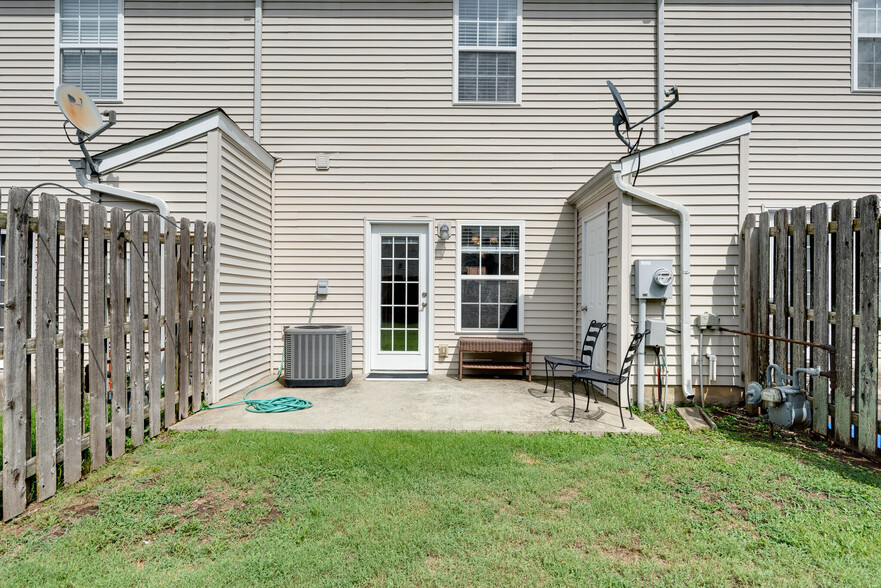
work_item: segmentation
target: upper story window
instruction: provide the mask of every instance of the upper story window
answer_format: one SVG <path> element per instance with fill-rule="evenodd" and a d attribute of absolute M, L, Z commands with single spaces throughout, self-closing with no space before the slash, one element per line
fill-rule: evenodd
<path fill-rule="evenodd" d="M 455 54 L 454 59 L 454 103 L 520 103 L 521 21 L 521 0 L 456 0 L 454 15 Z"/>
<path fill-rule="evenodd" d="M 854 80 L 853 85 L 853 90 L 881 90 L 881 0 L 854 0 L 854 33 L 852 37 L 853 41 Z"/>
<path fill-rule="evenodd" d="M 69 83 L 79 87 L 95 101 L 118 101 L 122 99 L 121 80 L 122 50 L 121 52 L 123 0 L 56 0 L 56 84 Z"/>
<path fill-rule="evenodd" d="M 523 311 L 522 298 L 524 273 L 523 268 L 523 238 L 524 222 L 467 222 L 459 225 L 458 272 L 458 331 L 523 332 Z"/>

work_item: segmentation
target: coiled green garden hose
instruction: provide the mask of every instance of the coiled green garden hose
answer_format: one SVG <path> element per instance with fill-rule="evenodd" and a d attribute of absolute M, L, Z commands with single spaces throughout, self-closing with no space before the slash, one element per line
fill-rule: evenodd
<path fill-rule="evenodd" d="M 245 393 L 243 400 L 214 406 L 206 407 L 210 409 L 214 409 L 232 406 L 240 404 L 246 404 L 246 411 L 254 413 L 279 413 L 303 410 L 312 407 L 312 402 L 300 398 L 289 396 L 267 399 L 262 399 L 248 400 L 248 395 L 260 389 L 276 382 L 282 376 L 284 364 L 284 352 L 277 377 L 273 380 L 264 384 L 251 389 Z"/>

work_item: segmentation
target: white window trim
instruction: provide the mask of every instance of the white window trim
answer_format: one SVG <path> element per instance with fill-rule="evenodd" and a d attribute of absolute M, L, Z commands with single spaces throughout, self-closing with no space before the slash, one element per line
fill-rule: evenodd
<path fill-rule="evenodd" d="M 483 46 L 469 47 L 462 47 L 468 52 L 510 52 L 515 53 L 516 80 L 515 101 L 511 102 L 494 101 L 490 102 L 474 101 L 459 101 L 458 96 L 459 72 L 459 0 L 454 0 L 453 25 L 453 76 L 452 99 L 453 105 L 474 106 L 489 106 L 500 107 L 519 106 L 522 101 L 522 47 L 523 43 L 522 28 L 522 0 L 517 0 L 517 9 L 516 30 L 517 42 L 516 47 L 487 47 Z"/>
<path fill-rule="evenodd" d="M 503 219 L 499 220 L 467 220 L 457 221 L 455 234 L 456 244 L 456 255 L 455 312 L 455 330 L 457 335 L 521 335 L 525 334 L 525 292 L 526 238 L 525 221 Z M 462 248 L 460 238 L 462 226 L 501 226 L 506 225 L 519 227 L 519 234 L 518 284 L 518 329 L 483 329 L 461 328 L 461 301 L 462 281 L 461 264 Z M 479 275 L 472 279 L 480 279 Z M 507 276 L 511 279 L 515 276 Z"/>
<path fill-rule="evenodd" d="M 872 35 L 866 34 L 860 36 L 858 26 L 858 0 L 852 0 L 852 16 L 851 39 L 851 89 L 852 93 L 868 94 L 881 94 L 881 87 L 875 88 L 858 88 L 858 40 L 861 38 L 877 38 L 881 41 L 881 32 Z"/>
<path fill-rule="evenodd" d="M 55 25 L 54 44 L 54 76 L 53 97 L 55 89 L 61 82 L 61 49 L 66 48 L 101 48 L 117 50 L 117 95 L 115 99 L 95 99 L 95 103 L 106 104 L 118 104 L 123 102 L 124 98 L 123 90 L 124 54 L 124 0 L 118 0 L 118 18 L 117 41 L 114 45 L 105 43 L 67 45 L 61 44 L 60 33 L 60 22 L 61 0 L 55 0 L 55 8 L 54 21 Z"/>

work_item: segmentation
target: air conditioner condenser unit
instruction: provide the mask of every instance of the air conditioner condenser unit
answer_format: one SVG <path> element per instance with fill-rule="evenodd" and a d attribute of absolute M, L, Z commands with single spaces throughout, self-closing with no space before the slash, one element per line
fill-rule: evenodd
<path fill-rule="evenodd" d="M 305 325 L 284 328 L 284 346 L 285 352 L 284 387 L 343 387 L 352 379 L 351 349 L 352 345 L 352 326 L 330 325 Z"/>

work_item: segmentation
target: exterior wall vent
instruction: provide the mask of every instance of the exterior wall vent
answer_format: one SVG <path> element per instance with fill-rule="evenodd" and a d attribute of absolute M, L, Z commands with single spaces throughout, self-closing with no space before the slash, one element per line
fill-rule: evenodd
<path fill-rule="evenodd" d="M 305 325 L 294 327 L 289 327 L 284 330 L 285 361 L 284 370 L 284 387 L 321 387 L 328 386 L 343 387 L 352 379 L 352 362 L 351 358 L 352 340 L 352 326 L 328 325 Z"/>

